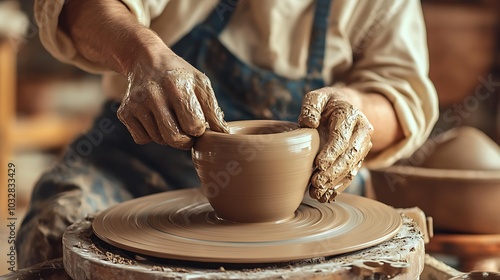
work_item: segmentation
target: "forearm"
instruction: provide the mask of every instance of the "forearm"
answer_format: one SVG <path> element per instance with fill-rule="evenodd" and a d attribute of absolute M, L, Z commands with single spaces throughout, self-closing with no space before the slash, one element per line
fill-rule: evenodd
<path fill-rule="evenodd" d="M 371 152 L 376 153 L 381 151 L 395 143 L 403 139 L 403 132 L 397 116 L 391 103 L 387 98 L 380 94 L 372 93 L 361 93 L 349 88 L 344 88 L 346 98 L 366 116 L 374 128 L 371 140 L 373 145 Z"/>
<path fill-rule="evenodd" d="M 100 64 L 125 76 L 129 74 L 140 58 L 152 63 L 156 60 L 152 56 L 157 53 L 173 54 L 157 35 L 148 28 L 140 24 L 123 3 L 117 0 L 87 0 L 83 1 L 67 1 L 60 16 L 60 26 L 74 42 L 80 54 L 90 61 Z"/>

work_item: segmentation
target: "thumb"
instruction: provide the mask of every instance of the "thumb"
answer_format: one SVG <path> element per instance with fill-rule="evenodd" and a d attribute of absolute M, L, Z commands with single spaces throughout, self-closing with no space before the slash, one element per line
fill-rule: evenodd
<path fill-rule="evenodd" d="M 224 114 L 219 106 L 209 79 L 205 77 L 198 85 L 196 92 L 200 105 L 211 130 L 226 133 L 230 133 L 226 122 L 224 119 Z"/>
<path fill-rule="evenodd" d="M 299 116 L 298 121 L 299 125 L 303 127 L 318 128 L 321 120 L 321 116 L 328 102 L 330 96 L 325 92 L 321 89 L 319 89 L 307 93 L 303 98 L 301 112 Z"/>

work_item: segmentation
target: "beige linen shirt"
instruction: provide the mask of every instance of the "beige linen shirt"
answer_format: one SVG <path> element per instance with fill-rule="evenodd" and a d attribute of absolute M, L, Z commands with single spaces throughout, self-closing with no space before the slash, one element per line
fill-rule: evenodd
<path fill-rule="evenodd" d="M 391 101 L 403 129 L 405 138 L 366 162 L 365 166 L 374 168 L 387 166 L 404 157 L 411 155 L 429 135 L 438 113 L 436 92 L 428 77 L 428 60 L 425 29 L 419 0 L 333 0 L 327 33 L 324 66 L 322 74 L 326 84 L 334 86 L 344 85 L 362 92 L 380 93 Z M 287 78 L 300 78 L 305 76 L 315 0 L 242 0 L 237 6 L 229 23 L 220 36 L 220 40 L 229 50 L 246 63 L 268 69 Z M 223 6 L 218 6 L 218 0 L 121 0 L 142 24 L 151 28 L 169 45 L 173 44 L 200 22 L 216 7 L 225 15 Z M 52 55 L 61 61 L 72 64 L 93 73 L 102 73 L 104 90 L 109 97 L 121 100 L 126 90 L 126 80 L 117 74 L 84 58 L 76 49 L 74 44 L 58 26 L 58 19 L 64 0 L 35 0 L 35 15 L 40 31 L 40 37 L 43 44 Z"/>

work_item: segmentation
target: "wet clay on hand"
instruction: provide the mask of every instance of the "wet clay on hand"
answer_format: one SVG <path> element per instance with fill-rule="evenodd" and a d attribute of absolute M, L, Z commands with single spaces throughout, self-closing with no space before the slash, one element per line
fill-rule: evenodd
<path fill-rule="evenodd" d="M 310 196 L 321 202 L 334 202 L 336 196 L 349 186 L 362 164 L 372 146 L 371 139 L 373 128 L 364 114 L 347 101 L 342 99 L 330 87 L 308 92 L 303 99 L 302 110 L 298 121 L 301 126 L 313 128 L 318 128 L 324 145 L 316 159 L 316 170 L 311 179 Z"/>
<path fill-rule="evenodd" d="M 126 94 L 118 111 L 118 117 L 128 129 L 137 144 L 143 144 L 153 141 L 160 144 L 182 149 L 190 149 L 194 142 L 194 138 L 202 135 L 205 131 L 207 122 L 213 131 L 227 132 L 226 124 L 223 118 L 223 113 L 218 104 L 209 80 L 207 76 L 197 70 L 179 57 L 175 57 L 176 65 L 180 65 L 181 67 L 166 71 L 151 65 L 136 66 L 128 78 L 129 86 Z"/>
<path fill-rule="evenodd" d="M 313 171 L 313 163 L 319 149 L 320 139 L 317 130 L 308 128 L 301 128 L 295 123 L 281 121 L 261 120 L 228 122 L 229 134 L 208 131 L 195 142 L 192 154 L 194 164 L 201 181 L 204 193 L 219 218 L 235 222 L 274 222 L 291 218 L 303 199 Z"/>

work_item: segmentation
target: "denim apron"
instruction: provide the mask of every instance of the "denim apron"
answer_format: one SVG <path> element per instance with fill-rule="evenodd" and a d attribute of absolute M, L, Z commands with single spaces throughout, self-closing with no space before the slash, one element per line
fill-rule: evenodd
<path fill-rule="evenodd" d="M 266 69 L 246 64 L 225 48 L 217 38 L 231 18 L 232 12 L 236 9 L 237 1 L 229 0 L 221 1 L 207 19 L 195 28 L 172 47 L 173 51 L 182 57 L 210 78 L 218 101 L 225 115 L 226 121 L 250 119 L 282 119 L 296 122 L 300 111 L 302 98 L 304 94 L 311 90 L 320 88 L 324 86 L 322 75 L 330 1 L 326 0 L 318 0 L 316 4 L 307 63 L 307 73 L 304 78 L 294 80 L 288 79 Z"/>
<path fill-rule="evenodd" d="M 126 128 L 115 115 L 120 103 L 110 101 L 105 103 L 101 115 L 95 120 L 93 128 L 72 143 L 58 162 L 40 178 L 33 191 L 29 209 L 18 234 L 18 243 L 19 266 L 22 267 L 61 255 L 60 237 L 67 226 L 91 213 L 104 209 L 112 205 L 136 197 L 175 189 L 198 187 L 200 183 L 192 163 L 190 152 L 156 144 L 136 145 Z M 323 87 L 322 73 L 329 13 L 330 9 L 330 0 L 316 0 L 305 78 L 298 79 L 288 79 L 268 70 L 246 64 L 236 57 L 217 38 L 231 18 L 233 12 L 237 7 L 237 0 L 222 0 L 209 15 L 206 19 L 195 27 L 172 47 L 172 50 L 210 78 L 217 99 L 227 121 L 250 119 L 282 119 L 296 122 L 300 111 L 303 95 L 309 91 Z"/>

